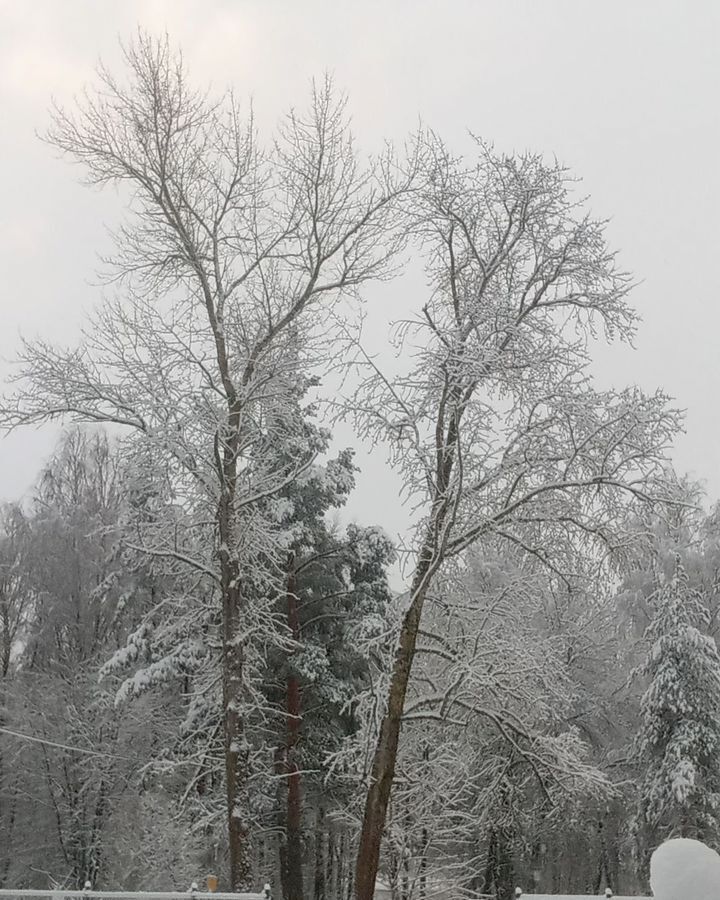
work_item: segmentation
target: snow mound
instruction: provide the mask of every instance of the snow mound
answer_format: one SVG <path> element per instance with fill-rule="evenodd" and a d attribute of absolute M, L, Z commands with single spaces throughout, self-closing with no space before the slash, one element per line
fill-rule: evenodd
<path fill-rule="evenodd" d="M 658 847 L 652 855 L 650 867 L 650 881 L 655 900 L 720 900 L 720 855 L 700 841 L 681 838 L 667 841 Z"/>

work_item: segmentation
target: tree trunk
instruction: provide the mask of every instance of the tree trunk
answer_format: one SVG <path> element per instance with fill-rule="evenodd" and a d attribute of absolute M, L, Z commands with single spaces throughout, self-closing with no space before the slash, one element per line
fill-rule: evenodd
<path fill-rule="evenodd" d="M 419 878 L 419 892 L 421 900 L 425 900 L 427 892 L 427 862 L 429 842 L 429 834 L 427 826 L 424 823 L 421 828 L 420 849 Z M 430 746 L 427 744 L 423 747 L 422 756 L 423 761 L 426 765 L 430 759 Z"/>
<path fill-rule="evenodd" d="M 502 826 L 498 831 L 497 840 L 497 869 L 495 879 L 497 900 L 512 900 L 514 893 L 514 868 L 510 830 Z"/>
<path fill-rule="evenodd" d="M 277 787 L 276 792 L 276 801 L 278 832 L 277 849 L 280 885 L 280 890 L 283 900 L 287 900 L 288 895 L 287 852 L 287 802 L 285 776 L 287 771 L 286 760 L 286 749 L 282 746 L 278 746 L 275 751 L 274 762 L 274 769 Z"/>
<path fill-rule="evenodd" d="M 0 621 L 2 624 L 2 640 L 0 648 L 1 652 L 0 659 L 0 677 L 5 678 L 9 672 L 12 647 L 12 637 L 8 604 L 3 588 L 0 586 Z"/>
<path fill-rule="evenodd" d="M 540 840 L 536 840 L 532 846 L 530 857 L 530 864 L 532 876 L 533 893 L 541 893 L 541 888 L 543 879 L 544 867 L 544 845 Z"/>
<path fill-rule="evenodd" d="M 337 857 L 335 873 L 334 894 L 337 900 L 341 900 L 343 893 L 343 866 L 345 851 L 345 833 L 341 830 L 336 846 L 336 853 Z"/>
<path fill-rule="evenodd" d="M 354 892 L 354 871 L 352 863 L 352 858 L 350 854 L 346 854 L 345 872 L 346 876 L 345 893 L 345 900 L 352 900 Z"/>
<path fill-rule="evenodd" d="M 490 832 L 489 837 L 486 866 L 482 888 L 482 893 L 487 894 L 495 893 L 497 900 L 512 900 L 514 893 L 514 869 L 510 834 L 507 828 L 501 827 L 493 827 Z"/>
<path fill-rule="evenodd" d="M 245 731 L 244 708 L 244 672 L 245 650 L 241 624 L 244 601 L 238 552 L 236 495 L 242 421 L 242 400 L 233 381 L 221 312 L 215 306 L 213 297 L 203 281 L 202 290 L 216 349 L 218 367 L 226 399 L 227 419 L 224 428 L 219 429 L 215 437 L 215 456 L 220 482 L 220 494 L 217 511 L 217 520 L 219 544 L 218 553 L 223 614 L 223 652 L 222 659 L 223 713 L 228 834 L 231 891 L 237 892 L 251 888 L 252 864 L 249 841 L 249 806 L 247 794 L 250 748 Z M 246 383 L 252 378 L 252 367 L 247 367 L 243 378 Z"/>
<path fill-rule="evenodd" d="M 427 862 L 429 842 L 429 833 L 427 827 L 423 826 L 421 830 L 421 846 L 420 869 L 419 887 L 420 893 L 420 900 L 425 900 L 427 893 Z"/>
<path fill-rule="evenodd" d="M 12 860 L 13 848 L 13 835 L 16 818 L 17 798 L 17 794 L 13 792 L 8 819 L 3 830 L 3 849 L 5 855 L 0 873 L 0 889 L 6 888 L 6 881 Z"/>
<path fill-rule="evenodd" d="M 497 868 L 497 832 L 495 828 L 492 828 L 489 834 L 485 871 L 480 893 L 487 894 L 492 893 L 495 885 L 495 879 Z"/>
<path fill-rule="evenodd" d="M 331 897 L 334 883 L 335 859 L 335 835 L 332 825 L 328 832 L 327 856 L 326 860 L 327 866 L 326 870 L 325 883 Z"/>
<path fill-rule="evenodd" d="M 616 894 L 620 894 L 622 889 L 619 878 L 620 872 L 620 855 L 618 843 L 617 818 L 613 815 L 612 824 L 612 832 L 609 840 L 608 855 L 608 875 L 609 885 Z"/>
<path fill-rule="evenodd" d="M 597 834 L 599 846 L 598 851 L 598 861 L 595 880 L 593 886 L 595 894 L 599 894 L 602 883 L 603 873 L 605 874 L 606 886 L 611 888 L 608 866 L 603 820 L 600 818 L 597 823 Z"/>
<path fill-rule="evenodd" d="M 301 724 L 302 702 L 300 684 L 297 676 L 291 669 L 287 681 L 287 733 L 286 756 L 287 788 L 286 853 L 287 900 L 304 900 L 301 777 L 297 760 L 298 744 Z M 298 644 L 301 636 L 297 602 L 297 582 L 292 561 L 287 583 L 287 599 L 288 625 L 294 641 Z"/>
<path fill-rule="evenodd" d="M 435 558 L 434 539 L 428 538 L 420 555 L 411 590 L 412 602 L 404 617 L 394 663 L 388 699 L 388 707 L 381 724 L 380 733 L 374 756 L 359 843 L 355 879 L 355 900 L 373 900 L 378 869 L 381 845 L 395 769 L 405 699 L 414 657 L 422 610 Z"/>
<path fill-rule="evenodd" d="M 107 790 L 107 784 L 104 778 L 100 782 L 93 818 L 91 836 L 88 849 L 84 879 L 82 888 L 87 880 L 92 886 L 96 886 L 99 880 L 102 865 L 103 853 L 103 830 L 108 803 Z"/>
<path fill-rule="evenodd" d="M 392 845 L 386 854 L 387 860 L 387 875 L 390 891 L 391 900 L 400 900 L 399 881 L 399 867 L 397 849 Z"/>
<path fill-rule="evenodd" d="M 409 861 L 412 843 L 413 823 L 408 806 L 406 806 L 403 818 L 403 826 L 402 831 L 403 835 L 402 854 L 401 877 L 401 896 L 402 900 L 409 900 L 410 890 L 410 872 Z"/>
<path fill-rule="evenodd" d="M 240 618 L 242 607 L 242 597 L 240 585 L 240 568 L 234 549 L 234 482 L 232 488 L 227 484 L 221 498 L 218 519 L 220 542 L 221 587 L 223 606 L 223 711 L 228 837 L 230 864 L 230 889 L 235 892 L 251 888 L 251 863 L 249 843 L 248 806 L 246 794 L 249 764 L 249 746 L 246 739 L 244 718 L 242 714 L 244 649 L 240 629 Z"/>
<path fill-rule="evenodd" d="M 321 800 L 318 805 L 316 819 L 315 858 L 314 900 L 325 900 L 326 870 L 326 855 L 325 848 L 326 844 L 325 823 L 325 811 Z"/>

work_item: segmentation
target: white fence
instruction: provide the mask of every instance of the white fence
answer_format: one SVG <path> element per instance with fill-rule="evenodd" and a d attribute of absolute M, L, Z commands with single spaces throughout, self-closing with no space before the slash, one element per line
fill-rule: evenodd
<path fill-rule="evenodd" d="M 15 900 L 15 898 L 27 898 L 27 900 L 271 900 L 271 888 L 267 884 L 262 892 L 252 893 L 201 892 L 193 885 L 189 891 L 155 892 L 97 891 L 88 888 L 80 890 L 49 889 L 45 890 L 25 889 L 0 889 L 0 899 Z M 523 893 L 518 891 L 515 896 L 520 900 L 587 900 L 588 895 L 566 895 L 534 894 Z M 654 900 L 650 897 L 613 895 L 610 899 L 604 894 L 604 900 Z"/>
<path fill-rule="evenodd" d="M 595 896 L 593 895 L 558 895 L 522 893 L 519 897 L 523 900 L 587 900 L 587 896 Z M 609 900 L 654 900 L 650 897 L 613 895 L 612 895 Z M 607 898 L 608 894 L 599 896 Z M 688 900 L 693 900 L 693 898 L 688 898 Z"/>
<path fill-rule="evenodd" d="M 27 898 L 27 900 L 271 900 L 271 888 L 267 884 L 262 892 L 252 893 L 200 892 L 194 884 L 188 891 L 159 892 L 99 891 L 88 888 L 81 890 L 49 889 L 45 890 L 27 889 L 0 889 L 0 899 L 15 900 L 15 898 Z"/>

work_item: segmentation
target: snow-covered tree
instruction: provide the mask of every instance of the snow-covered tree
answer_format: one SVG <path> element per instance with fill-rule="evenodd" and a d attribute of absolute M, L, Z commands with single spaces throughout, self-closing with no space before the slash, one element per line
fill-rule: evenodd
<path fill-rule="evenodd" d="M 393 555 L 392 545 L 380 527 L 331 526 L 328 516 L 343 505 L 354 485 L 355 470 L 352 451 L 342 450 L 337 456 L 312 465 L 279 492 L 259 499 L 252 512 L 261 522 L 270 522 L 282 555 L 259 555 L 244 584 L 250 602 L 247 623 L 258 637 L 247 648 L 246 666 L 254 672 L 254 705 L 246 714 L 250 752 L 250 822 L 259 846 L 253 860 L 256 880 L 279 879 L 284 897 L 302 897 L 308 844 L 313 829 L 320 849 L 345 785 L 327 782 L 326 758 L 352 732 L 355 694 L 364 688 L 367 669 L 364 649 L 384 624 L 384 609 L 389 597 L 386 568 Z M 195 832 L 218 835 L 217 787 L 222 767 L 220 733 L 221 690 L 220 661 L 214 650 L 218 645 L 220 622 L 210 586 L 201 579 L 189 586 L 175 560 L 153 558 L 152 572 L 167 583 L 122 647 L 109 657 L 102 669 L 103 683 L 115 685 L 117 704 L 129 708 L 151 694 L 171 698 L 181 684 L 185 702 L 173 729 L 169 726 L 163 754 L 145 770 L 164 785 L 184 785 L 176 797 L 180 814 L 185 816 Z M 183 521 L 186 511 L 176 509 L 171 490 L 165 492 L 154 468 L 143 456 L 125 462 L 133 511 L 125 523 L 126 545 L 135 546 L 137 527 L 147 534 L 172 515 Z M 330 435 L 316 426 L 313 406 L 301 406 L 302 379 L 298 379 L 297 421 L 305 424 L 299 433 L 268 430 L 273 437 L 262 451 L 279 468 L 285 458 L 295 458 L 309 436 L 325 449 Z M 347 875 L 349 856 L 330 861 Z M 142 480 L 154 472 L 155 491 Z"/>
<path fill-rule="evenodd" d="M 11 505 L 0 510 L 0 730 L 11 726 L 11 712 L 18 647 L 23 638 L 30 611 L 30 594 L 26 584 L 27 564 L 26 517 L 19 506 Z M 8 745 L 0 731 L 0 831 L 5 837 L 4 842 L 6 849 L 0 855 L 0 884 L 4 883 L 11 869 L 12 859 L 20 800 L 15 769 L 20 758 L 19 747 Z"/>
<path fill-rule="evenodd" d="M 233 890 L 251 881 L 250 827 L 271 809 L 277 827 L 277 784 L 287 784 L 298 876 L 300 783 L 322 790 L 315 770 L 301 782 L 299 760 L 317 767 L 323 753 L 332 755 L 331 789 L 352 824 L 358 801 L 364 806 L 356 876 L 357 900 L 372 900 L 393 784 L 389 857 L 404 894 L 411 876 L 406 850 L 419 853 L 418 887 L 427 890 L 433 852 L 455 854 L 450 833 L 472 834 L 474 861 L 495 855 L 485 882 L 507 891 L 510 845 L 540 819 L 547 834 L 553 825 L 537 798 L 589 794 L 601 783 L 565 710 L 586 736 L 599 733 L 589 675 L 574 662 L 586 652 L 567 620 L 555 632 L 543 626 L 536 600 L 585 597 L 628 537 L 627 509 L 673 500 L 664 454 L 680 422 L 662 394 L 596 389 L 588 370 L 595 331 L 628 339 L 636 319 L 626 300 L 630 282 L 605 244 L 604 225 L 585 213 L 566 171 L 536 155 L 507 156 L 478 141 L 473 160 L 456 159 L 433 133 L 420 134 L 402 167 L 391 154 L 362 163 L 329 83 L 314 89 L 308 114 L 291 113 L 264 147 L 231 93 L 216 99 L 194 90 L 167 43 L 142 36 L 126 51 L 127 82 L 102 70 L 100 89 L 86 93 L 73 113 L 58 109 L 50 142 L 82 167 L 91 184 L 117 187 L 128 209 L 107 274 L 112 292 L 91 317 L 76 348 L 41 340 L 25 341 L 11 394 L 0 404 L 0 426 L 10 429 L 60 418 L 111 425 L 118 432 L 123 473 L 108 505 L 82 490 L 82 465 L 59 486 L 46 482 L 46 508 L 33 510 L 31 580 L 19 595 L 11 541 L 1 604 L 4 666 L 19 632 L 41 689 L 33 693 L 32 728 L 51 725 L 63 746 L 86 742 L 97 748 L 87 772 L 72 756 L 60 784 L 39 748 L 32 758 L 47 802 L 65 805 L 72 828 L 55 836 L 73 880 L 99 870 L 114 775 L 109 762 L 128 741 L 143 752 L 142 780 L 164 794 L 157 810 L 193 808 L 193 835 L 203 834 L 214 866 L 222 849 L 216 827 L 224 805 Z M 351 402 L 360 432 L 388 450 L 419 513 L 408 594 L 384 608 L 389 544 L 376 528 L 333 533 L 323 519 L 351 486 L 349 457 L 323 463 L 331 437 L 304 404 L 315 373 L 337 363 L 354 332 L 345 303 L 369 280 L 389 274 L 397 249 L 409 238 L 426 265 L 430 291 L 415 317 L 397 328 L 399 376 L 387 378 L 368 355 L 358 359 L 368 376 Z M 521 621 L 486 588 L 468 596 L 451 585 L 475 547 L 504 561 L 496 579 L 534 613 Z M 347 872 L 348 845 L 343 831 L 331 852 L 315 846 L 317 875 L 318 900 L 328 871 Z M 97 727 L 60 717 L 60 702 L 94 710 Z M 139 735 L 131 726 L 140 709 L 159 726 Z M 15 689 L 0 716 L 22 715 Z M 313 724 L 318 746 L 300 742 L 302 728 Z M 127 810 L 148 808 L 140 789 Z M 342 876 L 332 890 L 345 896 L 351 880 Z M 44 717 L 42 696 L 58 700 Z M 77 511 L 65 501 L 79 487 Z M 464 879 L 469 856 L 457 851 Z"/>
<path fill-rule="evenodd" d="M 592 748 L 577 728 L 578 690 L 571 676 L 572 657 L 566 651 L 558 631 L 543 621 L 553 599 L 553 579 L 534 557 L 487 542 L 482 552 L 476 550 L 439 577 L 429 597 L 403 716 L 403 732 L 390 808 L 382 872 L 400 898 L 424 897 L 441 888 L 460 894 L 467 890 L 511 897 L 516 885 L 513 873 L 523 862 L 525 844 L 544 820 L 545 834 L 576 804 L 598 803 L 610 794 L 608 778 L 593 764 Z M 385 671 L 376 674 L 376 695 L 365 702 L 369 744 L 377 737 L 373 719 L 392 670 L 391 654 Z M 361 747 L 355 749 L 355 766 L 361 768 Z"/>
<path fill-rule="evenodd" d="M 621 539 L 615 527 L 629 498 L 650 501 L 665 498 L 664 455 L 679 422 L 662 393 L 646 396 L 636 389 L 600 391 L 593 385 L 589 370 L 591 342 L 598 330 L 624 339 L 632 336 L 635 317 L 626 300 L 631 283 L 606 245 L 603 225 L 584 212 L 565 169 L 534 154 L 504 155 L 478 140 L 473 159 L 456 158 L 435 134 L 420 138 L 422 185 L 411 197 L 412 231 L 425 258 L 431 289 L 416 317 L 398 327 L 398 354 L 408 364 L 398 377 L 385 377 L 373 359 L 363 358 L 368 376 L 354 402 L 357 421 L 368 436 L 388 445 L 409 497 L 424 511 L 418 527 L 408 601 L 398 637 L 398 648 L 370 779 L 357 864 L 357 899 L 371 900 L 397 758 L 402 718 L 426 599 L 446 561 L 488 538 L 519 546 L 562 578 L 572 578 L 570 545 L 595 560 Z"/>
<path fill-rule="evenodd" d="M 321 365 L 338 349 L 327 343 L 329 309 L 370 279 L 385 275 L 399 236 L 387 219 L 395 201 L 408 185 L 388 153 L 366 165 L 360 160 L 348 128 L 343 101 L 335 99 L 329 82 L 314 88 L 308 114 L 291 113 L 263 148 L 250 112 L 245 118 L 231 92 L 215 99 L 190 87 L 182 61 L 172 53 L 167 41 L 141 35 L 125 52 L 128 78 L 122 81 L 101 68 L 99 89 L 87 92 L 74 111 L 57 109 L 49 141 L 82 167 L 93 185 L 119 187 L 129 213 L 115 233 L 117 251 L 106 274 L 121 294 L 104 302 L 93 314 L 77 347 L 66 349 L 44 340 L 25 342 L 12 394 L 2 403 L 1 424 L 11 429 L 60 417 L 122 426 L 171 479 L 176 512 L 147 539 L 145 552 L 181 563 L 213 584 L 222 624 L 223 732 L 232 888 L 247 886 L 250 878 L 248 803 L 249 748 L 244 715 L 248 700 L 247 643 L 252 631 L 244 587 L 247 573 L 259 556 L 272 556 L 278 549 L 271 529 L 250 513 L 258 499 L 279 491 L 309 466 L 320 448 L 310 440 L 280 471 L 265 465 L 267 409 L 272 406 L 274 426 L 289 434 L 303 427 L 281 412 L 299 367 Z"/>
<path fill-rule="evenodd" d="M 639 801 L 639 819 L 646 852 L 663 839 L 673 836 L 692 837 L 713 843 L 720 837 L 720 654 L 713 638 L 707 634 L 708 610 L 704 599 L 691 583 L 678 554 L 670 573 L 659 572 L 652 601 L 652 618 L 646 632 L 650 651 L 641 672 L 648 681 L 640 706 L 641 721 L 636 744 L 637 761 L 642 773 Z"/>
<path fill-rule="evenodd" d="M 326 515 L 343 504 L 354 483 L 353 454 L 346 450 L 324 465 L 317 465 L 282 494 L 281 525 L 294 536 L 288 548 L 285 588 L 278 596 L 278 605 L 290 644 L 280 642 L 267 653 L 267 676 L 262 680 L 270 702 L 283 712 L 276 740 L 276 773 L 279 777 L 278 813 L 281 830 L 280 857 L 283 894 L 289 900 L 303 900 L 303 864 L 309 833 L 314 829 L 316 841 L 323 839 L 324 827 L 309 823 L 301 795 L 301 786 L 320 812 L 323 822 L 340 800 L 340 784 L 329 784 L 326 759 L 354 729 L 356 695 L 365 688 L 368 664 L 363 650 L 372 634 L 383 629 L 385 609 L 390 597 L 386 570 L 394 555 L 391 542 L 380 528 L 351 524 L 343 531 L 329 526 Z"/>
<path fill-rule="evenodd" d="M 5 686 L 3 723 L 9 730 L 0 736 L 2 756 L 13 754 L 12 781 L 7 770 L 0 772 L 3 814 L 9 813 L 0 869 L 28 884 L 31 867 L 39 864 L 60 883 L 79 888 L 88 879 L 96 883 L 105 877 L 105 849 L 109 819 L 155 733 L 154 723 L 141 732 L 114 709 L 112 692 L 97 683 L 97 670 L 107 655 L 126 639 L 150 594 L 141 569 L 124 553 L 119 541 L 122 502 L 117 461 L 104 435 L 70 431 L 41 475 L 33 499 L 9 511 L 8 539 L 14 551 L 2 585 L 7 598 L 13 600 L 10 622 L 12 677 Z M 54 810 L 45 823 L 37 820 L 37 808 Z"/>

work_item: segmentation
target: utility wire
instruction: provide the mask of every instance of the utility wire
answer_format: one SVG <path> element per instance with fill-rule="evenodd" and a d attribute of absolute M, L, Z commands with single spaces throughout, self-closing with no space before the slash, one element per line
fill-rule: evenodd
<path fill-rule="evenodd" d="M 60 749 L 91 756 L 133 762 L 131 758 L 123 756 L 101 752 L 55 742 L 45 739 L 17 732 L 0 726 L 0 733 L 6 734 L 20 739 Z"/>

